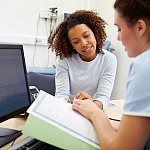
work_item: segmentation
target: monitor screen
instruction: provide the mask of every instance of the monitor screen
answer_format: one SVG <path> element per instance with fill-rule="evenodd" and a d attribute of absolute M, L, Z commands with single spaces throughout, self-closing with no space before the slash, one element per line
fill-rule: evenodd
<path fill-rule="evenodd" d="M 15 116 L 25 112 L 28 107 L 30 106 L 31 102 L 29 89 L 27 81 L 27 77 L 26 68 L 23 50 L 23 46 L 21 45 L 12 45 L 0 44 L 0 122 L 4 121 Z"/>

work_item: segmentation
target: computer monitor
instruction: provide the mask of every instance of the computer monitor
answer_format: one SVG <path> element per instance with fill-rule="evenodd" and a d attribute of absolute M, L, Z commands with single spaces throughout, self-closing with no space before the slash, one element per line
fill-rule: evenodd
<path fill-rule="evenodd" d="M 27 77 L 25 61 L 24 57 L 23 46 L 21 45 L 16 45 L 0 44 L 0 123 L 16 116 L 22 113 L 24 113 L 31 104 L 30 94 L 28 85 L 27 81 Z M 13 140 L 20 135 L 21 135 L 21 131 L 14 130 L 12 129 L 0 128 L 0 147 L 1 147 L 9 142 Z"/>

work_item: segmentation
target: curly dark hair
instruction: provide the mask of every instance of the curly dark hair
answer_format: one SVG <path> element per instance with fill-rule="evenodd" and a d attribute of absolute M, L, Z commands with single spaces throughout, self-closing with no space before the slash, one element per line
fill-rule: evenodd
<path fill-rule="evenodd" d="M 52 48 L 52 51 L 55 51 L 56 56 L 60 56 L 61 59 L 65 57 L 67 58 L 72 56 L 73 53 L 77 53 L 77 51 L 73 49 L 70 41 L 68 37 L 68 31 L 73 27 L 80 24 L 84 24 L 88 26 L 91 29 L 95 36 L 97 43 L 96 49 L 96 53 L 103 53 L 102 49 L 103 43 L 106 39 L 105 25 L 107 24 L 102 18 L 97 15 L 99 14 L 93 11 L 81 10 L 79 10 L 74 13 L 70 14 L 71 15 L 58 26 L 53 34 L 48 38 L 49 48 Z"/>

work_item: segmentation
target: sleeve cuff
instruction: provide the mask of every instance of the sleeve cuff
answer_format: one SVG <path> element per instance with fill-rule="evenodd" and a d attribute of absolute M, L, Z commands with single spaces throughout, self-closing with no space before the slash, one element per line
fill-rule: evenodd
<path fill-rule="evenodd" d="M 103 110 L 104 110 L 108 107 L 109 103 L 109 101 L 107 100 L 100 99 L 96 99 L 92 101 L 97 101 L 101 102 L 103 106 Z"/>

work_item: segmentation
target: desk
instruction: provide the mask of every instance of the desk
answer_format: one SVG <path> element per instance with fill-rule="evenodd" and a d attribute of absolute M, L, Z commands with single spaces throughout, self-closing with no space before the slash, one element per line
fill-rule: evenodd
<path fill-rule="evenodd" d="M 109 119 L 109 117 L 115 119 L 120 119 L 122 114 L 123 109 L 124 101 L 123 99 L 119 99 L 117 100 L 113 100 L 111 101 L 112 105 L 111 105 L 106 109 L 106 113 L 108 117 Z M 23 128 L 25 121 L 25 119 L 23 118 L 11 118 L 13 119 L 9 119 L 9 120 L 4 122 L 0 124 L 0 127 L 10 128 L 20 130 Z M 12 142 L 10 142 L 10 143 L 1 148 L 0 150 L 5 150 L 9 148 L 11 146 Z M 20 137 L 16 139 L 15 143 L 19 142 L 20 141 L 24 138 L 26 137 L 23 135 L 21 136 Z"/>
<path fill-rule="evenodd" d="M 115 120 L 120 120 L 123 112 L 124 100 L 123 99 L 120 99 L 116 100 L 111 100 L 111 104 L 108 108 L 107 107 L 105 111 L 108 117 L 108 118 L 117 119 Z"/>
<path fill-rule="evenodd" d="M 13 118 L 11 119 L 10 119 L 2 123 L 0 123 L 0 127 L 8 128 L 20 130 L 23 128 L 25 121 L 25 119 L 23 118 Z M 1 150 L 6 150 L 10 147 L 11 147 L 12 142 L 10 142 L 10 143 L 6 145 L 1 148 L 0 149 Z M 15 140 L 14 144 L 20 141 L 26 137 L 26 136 L 23 135 L 19 137 Z"/>

